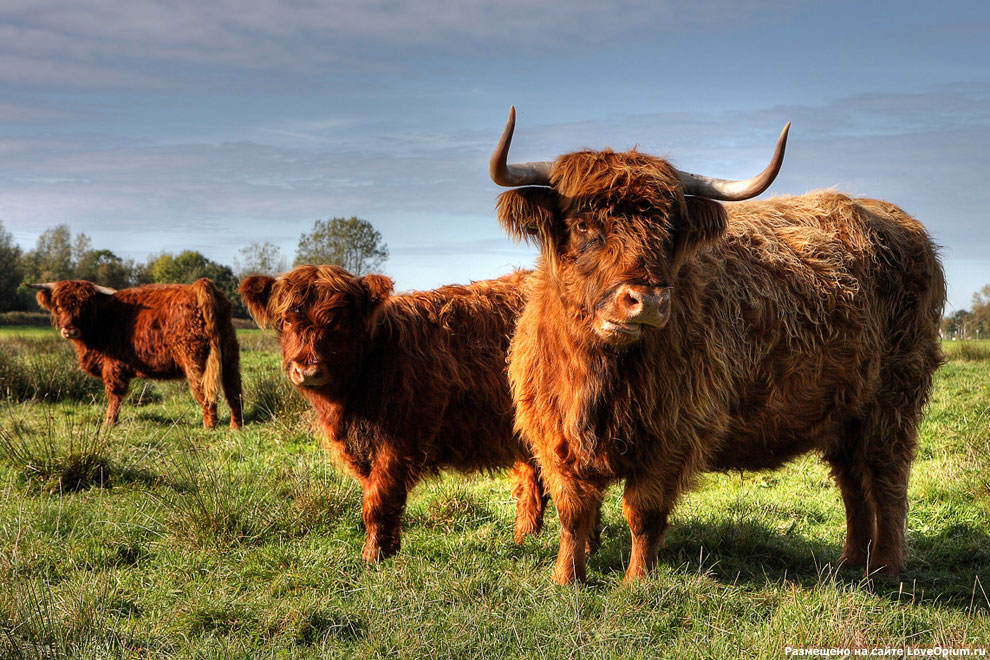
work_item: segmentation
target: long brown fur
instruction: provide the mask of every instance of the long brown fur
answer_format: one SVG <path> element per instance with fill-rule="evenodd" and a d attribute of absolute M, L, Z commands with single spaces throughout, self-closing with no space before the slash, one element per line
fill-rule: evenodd
<path fill-rule="evenodd" d="M 511 329 L 523 305 L 522 285 L 529 273 L 521 272 L 465 286 L 447 286 L 434 290 L 391 295 L 392 281 L 381 275 L 355 277 L 337 266 L 301 266 L 277 278 L 254 276 L 241 281 L 240 293 L 258 324 L 277 329 L 287 372 L 304 368 L 318 373 L 325 382 L 299 387 L 316 411 L 325 434 L 325 448 L 362 482 L 366 542 L 362 555 L 366 561 L 376 561 L 399 551 L 401 519 L 408 491 L 423 478 L 445 469 L 469 472 L 514 466 L 511 476 L 517 501 L 515 539 L 539 532 L 547 499 L 532 454 L 513 430 L 512 404 L 507 382 L 505 357 Z"/>
<path fill-rule="evenodd" d="M 919 424 L 941 356 L 937 329 L 945 298 L 944 276 L 933 243 L 921 224 L 890 203 L 827 191 L 726 205 L 685 196 L 668 163 L 642 154 L 604 151 L 562 155 L 552 167 L 552 188 L 514 188 L 498 200 L 498 218 L 511 234 L 538 242 L 542 251 L 509 352 L 509 376 L 516 409 L 516 428 L 533 447 L 562 521 L 561 544 L 554 576 L 560 583 L 586 577 L 583 548 L 605 490 L 614 481 L 625 480 L 623 508 L 633 536 L 627 579 L 639 578 L 655 565 L 658 545 L 677 497 L 705 470 L 776 468 L 794 456 L 814 449 L 824 456 L 842 493 L 847 515 L 847 539 L 841 561 L 897 574 L 904 567 L 908 477 Z M 670 288 L 670 319 L 661 327 L 644 327 L 637 341 L 611 341 L 594 331 L 594 323 L 620 284 Z"/>
<path fill-rule="evenodd" d="M 99 291 L 92 283 L 81 280 L 58 281 L 51 290 L 40 290 L 37 295 L 38 304 L 53 313 L 53 322 L 64 332 L 78 332 L 78 336 L 71 338 L 82 370 L 103 381 L 108 401 L 106 424 L 117 423 L 120 404 L 128 389 L 129 381 L 135 377 L 155 380 L 186 378 L 194 396 L 202 407 L 204 427 L 214 429 L 217 419 L 217 397 L 221 383 L 231 411 L 231 429 L 242 426 L 242 397 L 239 364 L 239 347 L 232 324 L 230 304 L 210 280 L 203 278 L 190 285 L 151 285 L 120 290 L 111 295 Z"/>

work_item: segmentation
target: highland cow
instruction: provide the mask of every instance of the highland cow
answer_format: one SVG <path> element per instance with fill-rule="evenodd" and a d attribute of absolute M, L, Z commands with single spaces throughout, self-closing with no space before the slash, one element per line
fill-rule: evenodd
<path fill-rule="evenodd" d="M 150 285 L 116 291 L 81 279 L 27 285 L 38 290 L 38 304 L 50 311 L 62 337 L 72 341 L 81 369 L 104 382 L 108 405 L 105 417 L 106 424 L 116 424 L 121 402 L 133 377 L 157 380 L 186 378 L 197 402 L 202 406 L 204 427 L 213 429 L 217 421 L 217 398 L 221 383 L 231 412 L 230 428 L 236 429 L 242 426 L 242 398 L 238 342 L 232 325 L 230 303 L 209 279 L 202 278 L 190 285 Z"/>
<path fill-rule="evenodd" d="M 392 295 L 393 281 L 382 275 L 353 276 L 339 266 L 301 266 L 277 278 L 256 275 L 242 281 L 239 291 L 259 325 L 277 330 L 287 375 L 313 405 L 325 435 L 324 446 L 361 481 L 366 542 L 361 557 L 372 563 L 399 551 L 401 519 L 409 490 L 423 478 L 448 468 L 466 472 L 510 467 L 517 507 L 515 539 L 539 532 L 547 499 L 534 460 L 522 440 L 513 431 L 512 405 L 506 375 L 506 352 L 512 327 L 523 305 L 521 286 L 528 274 L 521 272 L 465 286 L 446 286 L 435 290 Z"/>
<path fill-rule="evenodd" d="M 704 471 L 772 469 L 809 450 L 820 451 L 841 491 L 847 521 L 843 563 L 896 574 L 904 567 L 908 480 L 920 420 L 942 358 L 937 330 L 946 292 L 942 269 L 931 239 L 921 224 L 891 203 L 827 191 L 726 205 L 756 196 L 770 185 L 782 162 L 787 126 L 768 169 L 747 181 L 724 181 L 681 172 L 664 160 L 636 152 L 585 151 L 559 156 L 555 161 L 507 165 L 506 158 L 514 125 L 514 109 L 490 164 L 493 181 L 504 186 L 528 186 L 504 192 L 497 202 L 498 219 L 511 235 L 536 241 L 542 252 L 509 351 L 509 377 L 516 410 L 516 428 L 531 444 L 559 513 L 562 529 L 554 580 L 563 583 L 585 578 L 584 546 L 606 487 L 624 479 L 623 509 L 633 540 L 626 580 L 643 577 L 657 562 L 658 546 L 678 497 Z"/>

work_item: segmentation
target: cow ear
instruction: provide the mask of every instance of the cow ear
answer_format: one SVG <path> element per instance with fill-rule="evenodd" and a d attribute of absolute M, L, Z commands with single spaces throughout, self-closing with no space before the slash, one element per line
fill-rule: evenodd
<path fill-rule="evenodd" d="M 369 307 L 374 310 L 384 303 L 390 295 L 394 287 L 393 281 L 388 276 L 377 274 L 370 274 L 360 278 L 361 285 L 368 291 L 369 297 Z"/>
<path fill-rule="evenodd" d="M 724 206 L 718 202 L 701 197 L 687 196 L 681 209 L 681 219 L 674 231 L 672 257 L 673 271 L 677 272 L 684 262 L 700 248 L 717 240 L 726 231 L 728 218 Z"/>
<path fill-rule="evenodd" d="M 500 194 L 496 202 L 496 210 L 499 223 L 508 234 L 516 240 L 543 242 L 550 234 L 557 212 L 559 195 L 548 187 L 524 187 L 510 190 Z"/>
<path fill-rule="evenodd" d="M 53 306 L 52 295 L 50 290 L 46 289 L 39 289 L 36 295 L 36 301 L 43 309 L 51 311 Z"/>
<path fill-rule="evenodd" d="M 272 327 L 273 319 L 268 306 L 275 280 L 273 277 L 257 275 L 248 277 L 241 281 L 238 291 L 246 305 L 250 314 L 261 327 Z"/>

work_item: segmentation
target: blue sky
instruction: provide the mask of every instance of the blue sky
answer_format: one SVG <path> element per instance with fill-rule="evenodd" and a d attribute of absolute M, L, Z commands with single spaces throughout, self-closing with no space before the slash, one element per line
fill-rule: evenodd
<path fill-rule="evenodd" d="M 533 250 L 513 245 L 496 226 L 492 205 L 499 190 L 487 177 L 487 160 L 512 104 L 519 110 L 512 160 L 546 160 L 581 147 L 631 148 L 668 157 L 683 169 L 733 179 L 762 170 L 783 123 L 793 121 L 784 167 L 770 194 L 797 193 L 828 187 L 895 202 L 923 221 L 943 247 L 952 308 L 968 307 L 973 292 L 990 280 L 990 4 L 977 2 L 851 2 L 600 0 L 542 3 L 526 0 L 390 0 L 343 2 L 216 0 L 208 3 L 154 0 L 3 0 L 0 4 L 0 219 L 22 247 L 31 248 L 44 228 L 61 223 L 90 235 L 95 245 L 142 261 L 151 253 L 192 248 L 228 265 L 252 241 L 272 240 L 291 263 L 298 239 L 319 218 L 358 215 L 379 228 L 392 253 L 384 269 L 402 290 L 484 278 L 533 262 Z"/>

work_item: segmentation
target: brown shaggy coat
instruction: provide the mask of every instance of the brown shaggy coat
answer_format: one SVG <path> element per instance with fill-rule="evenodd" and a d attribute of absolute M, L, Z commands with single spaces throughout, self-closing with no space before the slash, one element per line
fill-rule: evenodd
<path fill-rule="evenodd" d="M 529 297 L 510 347 L 510 380 L 516 408 L 516 427 L 532 445 L 560 515 L 563 532 L 554 578 L 561 583 L 585 577 L 584 547 L 606 487 L 624 479 L 623 509 L 633 536 L 627 580 L 643 576 L 656 562 L 658 545 L 677 497 L 705 470 L 774 468 L 801 453 L 816 449 L 829 464 L 841 492 L 847 515 L 847 537 L 841 561 L 897 573 L 904 567 L 908 477 L 919 423 L 941 359 L 937 329 L 945 297 L 943 273 L 931 239 L 921 224 L 887 201 L 851 198 L 833 191 L 726 205 L 686 196 L 667 162 L 642 154 L 605 151 L 563 155 L 552 165 L 552 187 L 518 188 L 499 196 L 498 220 L 515 236 L 533 236 L 542 249 L 539 265 L 529 282 Z M 636 301 L 616 293 L 633 287 L 658 293 L 657 322 L 649 326 L 611 322 Z"/>
<path fill-rule="evenodd" d="M 241 281 L 240 293 L 258 324 L 277 329 L 287 374 L 313 405 L 325 433 L 325 445 L 362 483 L 366 542 L 362 555 L 366 561 L 376 561 L 399 551 L 401 518 L 409 490 L 424 477 L 448 468 L 466 472 L 512 467 L 513 492 L 518 497 L 515 538 L 540 531 L 546 496 L 529 450 L 512 429 L 512 407 L 506 375 L 507 338 L 524 303 L 521 288 L 528 273 L 518 272 L 498 279 L 391 296 L 392 280 L 379 274 L 355 277 L 337 266 L 301 266 L 277 278 L 254 276 Z"/>
<path fill-rule="evenodd" d="M 239 366 L 239 347 L 231 321 L 231 307 L 224 295 L 210 280 L 203 278 L 190 285 L 151 285 L 119 290 L 111 295 L 100 291 L 89 281 L 71 280 L 56 282 L 51 290 L 39 290 L 37 302 L 51 312 L 62 336 L 73 341 L 81 369 L 103 381 L 108 401 L 105 423 L 116 424 L 121 402 L 133 377 L 149 379 L 187 379 L 193 394 L 202 407 L 204 427 L 214 429 L 217 419 L 217 396 L 221 383 L 231 411 L 230 428 L 240 428 L 242 424 L 242 396 Z"/>

